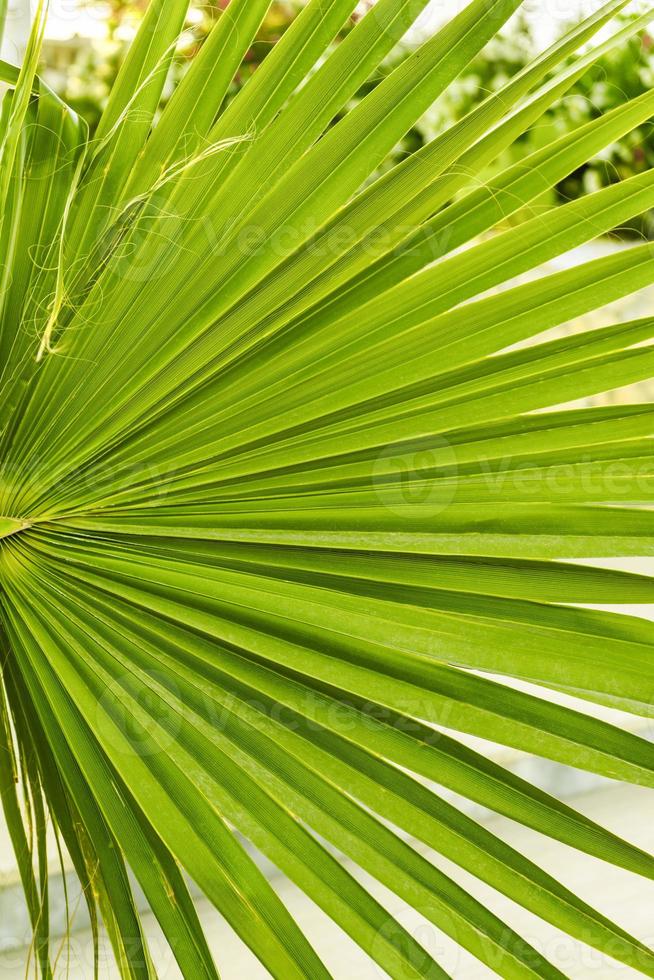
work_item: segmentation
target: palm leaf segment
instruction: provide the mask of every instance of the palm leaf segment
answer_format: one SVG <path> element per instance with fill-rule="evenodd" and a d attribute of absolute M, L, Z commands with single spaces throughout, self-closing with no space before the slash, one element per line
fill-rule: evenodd
<path fill-rule="evenodd" d="M 654 174 L 647 172 L 485 239 L 483 234 L 653 114 L 654 93 L 627 103 L 481 184 L 476 176 L 567 91 L 599 55 L 624 41 L 639 21 L 589 48 L 588 43 L 624 4 L 608 2 L 464 119 L 380 179 L 370 179 L 393 146 L 512 14 L 519 0 L 475 0 L 334 126 L 329 125 L 425 6 L 425 0 L 380 0 L 334 50 L 330 43 L 355 6 L 352 0 L 311 0 L 236 100 L 221 111 L 227 87 L 268 5 L 266 0 L 233 0 L 163 114 L 153 123 L 168 65 L 186 13 L 185 0 L 153 0 L 95 136 L 35 76 L 44 12 L 40 10 L 23 71 L 1 68 L 11 87 L 2 114 L 2 239 L 0 563 L 3 684 L 1 793 L 33 921 L 39 970 L 50 977 L 46 824 L 51 820 L 82 881 L 96 935 L 100 914 L 124 977 L 155 977 L 127 869 L 139 882 L 186 978 L 217 976 L 186 882 L 190 877 L 275 977 L 324 977 L 329 972 L 260 869 L 246 840 L 287 875 L 392 977 L 446 977 L 446 972 L 349 869 L 358 866 L 502 977 L 561 977 L 561 971 L 423 854 L 417 840 L 578 940 L 654 977 L 654 953 L 442 796 L 447 790 L 606 862 L 653 879 L 654 859 L 468 746 L 470 734 L 612 778 L 654 786 L 654 755 L 645 739 L 598 718 L 590 702 L 646 717 L 652 705 L 652 626 L 643 619 L 586 607 L 653 601 L 652 579 L 589 565 L 587 559 L 651 555 L 651 405 L 566 409 L 560 406 L 652 375 L 651 320 L 621 323 L 551 341 L 541 333 L 654 282 L 650 246 L 638 245 L 600 260 L 496 291 L 497 287 L 654 206 Z M 554 690 L 584 699 L 564 706 Z"/>

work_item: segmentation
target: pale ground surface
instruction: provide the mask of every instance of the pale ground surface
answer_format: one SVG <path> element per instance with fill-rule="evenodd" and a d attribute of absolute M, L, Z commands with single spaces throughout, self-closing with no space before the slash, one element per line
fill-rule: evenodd
<path fill-rule="evenodd" d="M 572 856 L 572 852 L 504 819 L 494 819 L 487 824 L 526 853 L 605 914 L 649 944 L 654 944 L 654 884 L 580 855 Z M 511 924 L 573 980 L 596 980 L 643 977 L 640 973 L 609 960 L 558 932 L 507 900 L 423 849 L 438 865 L 445 868 L 503 919 Z M 302 927 L 306 930 L 333 975 L 341 980 L 382 980 L 387 975 L 366 957 L 314 906 L 291 885 L 277 878 L 274 884 Z M 576 807 L 648 851 L 654 851 L 654 798 L 650 792 L 633 787 L 610 787 L 575 800 Z M 488 980 L 498 975 L 461 952 L 431 925 L 379 886 L 372 885 L 372 892 L 390 909 L 456 980 Z M 206 902 L 200 904 L 200 915 L 224 980 L 265 980 L 269 975 Z M 92 980 L 90 936 L 82 933 L 73 937 L 69 980 Z M 148 916 L 147 931 L 162 980 L 179 980 L 181 975 L 160 936 L 155 922 Z M 25 953 L 20 951 L 0 956 L 0 977 L 4 980 L 17 980 L 25 976 Z M 101 969 L 102 980 L 118 980 L 118 971 L 106 962 Z M 62 978 L 66 976 L 64 961 L 60 962 Z"/>

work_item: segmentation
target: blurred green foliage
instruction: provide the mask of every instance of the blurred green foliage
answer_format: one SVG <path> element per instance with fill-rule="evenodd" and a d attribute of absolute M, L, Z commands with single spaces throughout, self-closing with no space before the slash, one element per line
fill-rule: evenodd
<path fill-rule="evenodd" d="M 107 5 L 107 37 L 100 40 L 79 40 L 79 43 L 45 44 L 45 72 L 47 80 L 72 107 L 86 118 L 93 133 L 113 85 L 135 24 L 147 4 L 147 0 L 111 0 Z M 209 2 L 193 2 L 190 8 L 187 28 L 180 40 L 162 104 L 163 106 L 200 48 L 216 21 L 230 0 L 209 0 Z M 245 61 L 233 83 L 230 98 L 236 94 L 292 22 L 301 7 L 297 0 L 274 0 Z M 70 60 L 67 64 L 66 51 L 70 52 Z"/>
<path fill-rule="evenodd" d="M 628 44 L 601 59 L 554 109 L 494 164 L 498 170 L 595 117 L 652 88 L 654 81 L 654 41 L 647 32 L 635 36 Z M 533 57 L 537 44 L 527 18 L 517 14 L 503 32 L 478 57 L 396 148 L 387 166 L 413 152 L 480 103 L 487 94 L 500 88 Z M 120 33 L 139 15 L 147 0 L 114 0 L 109 4 L 108 39 L 82 44 L 62 77 L 50 79 L 57 89 L 94 128 L 120 65 L 124 46 Z M 654 127 L 649 122 L 606 150 L 560 184 L 545 205 L 572 199 L 654 166 Z M 301 5 L 299 0 L 275 0 L 233 84 L 228 98 L 234 97 L 290 25 Z M 216 0 L 192 6 L 187 30 L 181 39 L 167 91 L 169 97 L 229 0 Z M 403 43 L 358 93 L 357 100 L 365 96 L 413 50 L 408 43 Z M 620 232 L 654 238 L 654 214 L 648 213 Z M 354 25 L 354 17 L 337 38 L 337 44 Z"/>
<path fill-rule="evenodd" d="M 648 32 L 641 32 L 620 48 L 599 60 L 556 106 L 551 110 L 494 165 L 497 170 L 550 143 L 557 138 L 652 88 L 654 84 L 654 41 Z M 466 72 L 420 123 L 421 135 L 426 141 L 464 115 L 490 92 L 498 90 L 532 58 L 535 52 L 535 40 L 527 19 L 517 16 L 509 29 L 492 41 Z M 654 124 L 648 122 L 605 150 L 559 184 L 550 203 L 557 203 L 573 199 L 648 169 L 654 166 Z M 619 231 L 624 234 L 654 238 L 654 216 L 650 211 Z M 625 24 L 629 19 L 626 15 L 618 20 Z"/>

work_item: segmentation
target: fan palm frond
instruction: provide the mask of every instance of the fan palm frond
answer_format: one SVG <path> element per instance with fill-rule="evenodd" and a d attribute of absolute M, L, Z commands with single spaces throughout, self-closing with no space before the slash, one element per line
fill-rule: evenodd
<path fill-rule="evenodd" d="M 491 759 L 481 745 L 499 743 L 605 777 L 654 788 L 654 753 L 645 738 L 596 710 L 608 706 L 636 719 L 653 714 L 652 623 L 601 605 L 652 603 L 654 578 L 614 569 L 606 559 L 653 555 L 651 404 L 577 408 L 579 400 L 652 376 L 652 318 L 551 337 L 554 328 L 654 283 L 651 245 L 641 244 L 552 273 L 544 265 L 654 206 L 651 170 L 550 211 L 534 206 L 544 191 L 653 115 L 650 92 L 579 128 L 485 181 L 486 167 L 565 94 L 592 64 L 648 22 L 647 14 L 612 34 L 604 28 L 626 4 L 610 0 L 460 121 L 381 177 L 378 169 L 393 147 L 519 7 L 519 0 L 474 0 L 349 111 L 351 99 L 426 6 L 427 0 L 379 0 L 337 46 L 331 43 L 356 6 L 354 0 L 311 0 L 235 100 L 224 106 L 226 90 L 267 9 L 267 0 L 233 0 L 163 112 L 157 110 L 187 0 L 152 0 L 92 142 L 82 121 L 36 76 L 45 12 L 40 9 L 22 71 L 1 66 L 6 84 L 0 164 L 2 279 L 0 339 L 0 634 L 2 650 L 0 793 L 27 898 L 41 976 L 53 977 L 48 918 L 47 827 L 51 820 L 84 888 L 96 943 L 101 919 L 124 978 L 156 977 L 131 882 L 136 878 L 186 978 L 218 976 L 189 885 L 192 880 L 275 978 L 327 978 L 329 971 L 252 854 L 263 853 L 391 977 L 447 977 L 447 973 L 366 884 L 372 877 L 503 978 L 562 977 L 561 969 L 426 856 L 418 841 L 566 934 L 652 977 L 654 952 L 452 801 L 472 801 L 598 860 L 654 880 L 654 858 Z M 533 206 L 533 215 L 508 229 L 504 220 Z"/>

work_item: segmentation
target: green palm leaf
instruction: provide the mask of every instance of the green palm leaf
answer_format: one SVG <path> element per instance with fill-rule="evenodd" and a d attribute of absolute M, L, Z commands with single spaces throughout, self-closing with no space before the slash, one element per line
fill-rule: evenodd
<path fill-rule="evenodd" d="M 652 406 L 561 407 L 652 376 L 651 318 L 555 337 L 542 334 L 654 282 L 649 244 L 534 278 L 544 264 L 654 206 L 654 176 L 647 172 L 484 237 L 607 146 L 653 116 L 649 93 L 579 128 L 480 185 L 486 166 L 530 128 L 594 63 L 649 20 L 646 14 L 613 34 L 605 28 L 625 3 L 610 0 L 458 123 L 381 178 L 377 173 L 388 152 L 514 12 L 520 0 L 474 0 L 351 110 L 351 99 L 427 4 L 380 0 L 338 46 L 331 43 L 355 6 L 353 0 L 311 0 L 236 99 L 223 107 L 226 90 L 269 4 L 233 0 L 164 111 L 157 109 L 187 3 L 152 0 L 92 143 L 83 124 L 36 76 L 44 14 L 38 15 L 24 68 L 0 67 L 8 93 L 1 120 L 0 469 L 0 795 L 27 900 L 40 976 L 55 976 L 48 912 L 48 822 L 79 876 L 97 949 L 102 921 L 124 978 L 157 977 L 133 891 L 136 878 L 185 978 L 218 976 L 188 882 L 199 888 L 274 977 L 317 978 L 331 974 L 265 874 L 255 854 L 264 854 L 391 977 L 447 977 L 446 971 L 372 893 L 370 877 L 504 978 L 563 977 L 561 970 L 424 854 L 423 845 L 581 943 L 653 977 L 654 952 L 453 802 L 464 798 L 600 861 L 654 881 L 654 858 L 467 744 L 471 735 L 606 777 L 654 789 L 654 754 L 637 730 L 606 721 L 595 706 L 615 707 L 636 720 L 652 716 L 654 628 L 645 619 L 596 607 L 653 602 L 654 579 L 598 560 L 652 555 Z"/>

